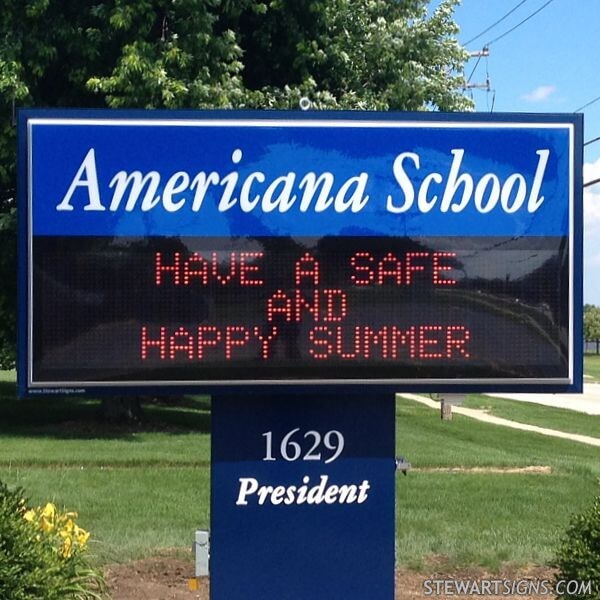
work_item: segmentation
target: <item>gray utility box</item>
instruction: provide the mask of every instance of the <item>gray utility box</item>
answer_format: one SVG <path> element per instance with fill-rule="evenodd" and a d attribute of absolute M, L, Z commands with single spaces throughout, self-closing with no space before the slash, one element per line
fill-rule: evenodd
<path fill-rule="evenodd" d="M 200 577 L 209 576 L 209 531 L 197 530 L 195 533 L 195 539 L 193 547 L 195 558 L 195 576 Z"/>

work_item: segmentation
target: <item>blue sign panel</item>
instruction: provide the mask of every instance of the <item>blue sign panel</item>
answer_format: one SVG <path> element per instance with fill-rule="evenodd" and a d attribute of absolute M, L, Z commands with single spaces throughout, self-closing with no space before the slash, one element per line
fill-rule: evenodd
<path fill-rule="evenodd" d="M 321 397 L 287 397 L 283 405 L 281 398 L 265 397 L 252 399 L 215 397 L 212 404 L 211 557 L 211 600 L 245 600 L 256 597 L 265 600 L 347 599 L 392 600 L 394 596 L 394 571 L 395 403 L 392 395 L 366 403 L 364 398 L 331 398 L 325 403 Z"/>
<path fill-rule="evenodd" d="M 21 290 L 23 302 L 20 383 L 22 393 L 153 389 L 219 389 L 224 386 L 373 385 L 389 389 L 501 389 L 578 390 L 581 386 L 581 119 L 579 115 L 468 115 L 373 113 L 23 111 L 20 116 Z"/>
<path fill-rule="evenodd" d="M 493 122 L 466 129 L 463 124 L 443 127 L 438 123 L 335 121 L 229 119 L 160 121 L 68 120 L 30 120 L 32 235 L 207 236 L 358 236 L 470 236 L 476 231 L 481 236 L 560 236 L 569 234 L 572 126 L 540 123 L 534 130 Z"/>

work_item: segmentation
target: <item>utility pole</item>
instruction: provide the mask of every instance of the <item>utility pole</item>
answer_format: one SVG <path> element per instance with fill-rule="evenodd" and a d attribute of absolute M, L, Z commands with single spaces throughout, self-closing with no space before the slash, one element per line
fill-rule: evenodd
<path fill-rule="evenodd" d="M 484 83 L 465 83 L 464 89 L 483 89 L 489 92 L 491 90 L 490 81 L 487 77 Z M 469 55 L 470 58 L 477 58 L 479 63 L 480 58 L 485 58 L 489 57 L 489 46 L 484 46 L 481 50 L 477 51 L 470 52 Z"/>
<path fill-rule="evenodd" d="M 485 46 L 481 49 L 482 50 L 470 52 L 469 54 L 470 58 L 475 58 L 488 57 L 489 55 L 489 47 Z"/>
<path fill-rule="evenodd" d="M 464 89 L 483 89 L 487 91 L 491 91 L 490 80 L 486 78 L 486 81 L 482 83 L 469 83 L 465 84 Z"/>

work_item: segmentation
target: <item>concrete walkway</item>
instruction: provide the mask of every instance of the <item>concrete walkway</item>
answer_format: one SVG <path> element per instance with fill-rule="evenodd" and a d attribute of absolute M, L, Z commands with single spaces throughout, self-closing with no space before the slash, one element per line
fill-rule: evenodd
<path fill-rule="evenodd" d="M 584 383 L 584 390 L 582 394 L 541 394 L 521 393 L 517 394 L 503 393 L 486 394 L 489 396 L 503 398 L 555 407 L 568 409 L 586 413 L 592 415 L 600 415 L 600 384 L 596 383 Z"/>
<path fill-rule="evenodd" d="M 465 408 L 461 406 L 452 406 L 453 413 L 463 415 L 480 421 L 512 428 L 522 430 L 533 432 L 548 436 L 565 439 L 594 446 L 600 447 L 600 438 L 577 434 L 563 432 L 558 430 L 550 429 L 532 425 L 525 424 L 491 415 L 482 410 Z M 415 394 L 401 393 L 400 396 L 423 404 L 435 409 L 440 410 L 440 403 L 429 398 Z"/>

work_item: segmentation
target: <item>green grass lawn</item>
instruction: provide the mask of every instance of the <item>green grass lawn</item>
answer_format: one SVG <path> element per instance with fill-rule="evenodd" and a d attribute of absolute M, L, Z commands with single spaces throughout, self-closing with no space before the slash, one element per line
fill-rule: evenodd
<path fill-rule="evenodd" d="M 600 382 L 600 355 L 592 354 L 586 354 L 584 357 L 584 375 L 586 376 L 585 381 L 588 382 Z"/>
<path fill-rule="evenodd" d="M 397 450 L 406 457 L 417 471 L 397 480 L 397 559 L 400 563 L 418 567 L 430 556 L 446 556 L 450 564 L 462 565 L 477 564 L 494 568 L 505 562 L 546 564 L 551 558 L 553 549 L 572 512 L 581 510 L 600 489 L 598 485 L 600 474 L 600 448 L 487 424 L 459 415 L 449 422 L 441 421 L 439 412 L 417 403 L 399 398 L 397 405 Z M 468 472 L 470 467 L 523 467 L 535 465 L 551 467 L 552 474 L 504 474 Z M 436 472 L 439 467 L 464 467 L 463 472 Z"/>
<path fill-rule="evenodd" d="M 586 414 L 560 408 L 544 407 L 533 403 L 494 398 L 482 395 L 473 394 L 466 397 L 463 407 L 484 410 L 490 414 L 499 417 L 519 422 L 567 432 L 595 437 L 600 437 L 600 416 Z"/>
<path fill-rule="evenodd" d="M 149 404 L 144 407 L 146 420 L 140 427 L 101 425 L 98 418 L 100 401 L 69 398 L 51 398 L 17 401 L 14 396 L 14 382 L 0 382 L 0 479 L 10 484 L 22 486 L 35 506 L 51 500 L 79 514 L 79 523 L 93 533 L 93 551 L 100 563 L 116 562 L 155 554 L 162 549 L 191 548 L 194 529 L 207 529 L 209 525 L 210 469 L 210 403 L 205 399 L 187 399 L 175 405 Z"/>
<path fill-rule="evenodd" d="M 23 486 L 34 505 L 51 500 L 79 513 L 80 524 L 93 532 L 93 550 L 100 564 L 151 555 L 171 548 L 190 548 L 195 528 L 209 528 L 210 468 L 210 402 L 204 398 L 186 398 L 171 404 L 145 404 L 146 421 L 139 427 L 102 426 L 98 420 L 99 401 L 53 398 L 16 401 L 13 376 L 0 381 L 0 480 Z M 572 512 L 583 509 L 599 491 L 600 448 L 481 423 L 457 414 L 451 422 L 441 422 L 438 411 L 404 399 L 397 399 L 397 453 L 406 456 L 415 469 L 407 476 L 397 476 L 397 562 L 419 568 L 432 556 L 443 556 L 451 564 L 496 567 L 505 562 L 546 564 Z M 472 468 L 523 467 L 533 465 L 552 467 L 551 474 L 504 474 L 468 471 Z M 540 422 L 545 419 L 546 408 L 529 405 L 521 416 Z M 443 467 L 462 467 L 462 472 L 439 472 Z M 498 399 L 495 410 L 502 410 L 503 401 Z M 519 411 L 508 402 L 506 410 Z"/>

